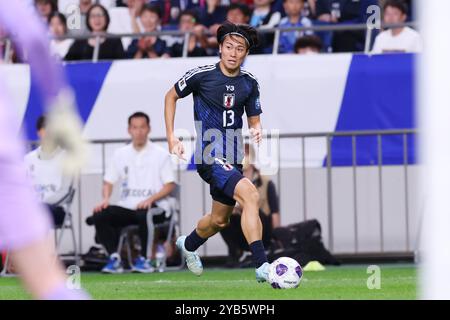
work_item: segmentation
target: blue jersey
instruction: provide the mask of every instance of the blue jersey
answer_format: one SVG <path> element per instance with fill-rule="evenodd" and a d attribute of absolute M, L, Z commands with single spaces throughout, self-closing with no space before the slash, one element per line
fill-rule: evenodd
<path fill-rule="evenodd" d="M 239 74 L 234 77 L 229 77 L 223 74 L 218 64 L 202 66 L 189 71 L 174 85 L 177 95 L 182 98 L 192 93 L 194 102 L 194 117 L 196 122 L 197 142 L 195 157 L 195 164 L 212 164 L 216 158 L 223 158 L 232 164 L 241 164 L 243 157 L 242 118 L 245 111 L 247 117 L 256 116 L 262 113 L 260 102 L 259 86 L 255 77 L 247 71 L 241 69 Z"/>

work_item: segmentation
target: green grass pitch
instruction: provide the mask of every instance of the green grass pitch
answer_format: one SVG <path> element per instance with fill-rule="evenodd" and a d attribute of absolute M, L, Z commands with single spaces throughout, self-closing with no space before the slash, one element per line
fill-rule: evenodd
<path fill-rule="evenodd" d="M 81 273 L 81 284 L 90 293 L 94 299 L 145 299 L 200 300 L 204 299 L 215 300 L 247 299 L 252 300 L 295 299 L 415 299 L 417 284 L 416 267 L 411 264 L 380 265 L 381 271 L 381 288 L 369 290 L 367 286 L 368 278 L 372 275 L 367 273 L 367 265 L 352 265 L 333 267 L 327 267 L 326 271 L 312 272 L 305 272 L 299 288 L 287 290 L 274 290 L 267 283 L 259 284 L 255 281 L 254 269 L 224 269 L 206 268 L 200 277 L 195 276 L 188 271 L 171 271 L 163 273 L 143 274 L 126 273 L 117 275 L 105 275 L 97 273 Z M 9 299 L 29 299 L 28 294 L 21 288 L 18 278 L 0 278 L 0 300 Z"/>

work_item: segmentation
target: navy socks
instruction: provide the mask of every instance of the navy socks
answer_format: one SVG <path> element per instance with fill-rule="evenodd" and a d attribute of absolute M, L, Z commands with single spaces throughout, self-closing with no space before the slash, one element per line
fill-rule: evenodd
<path fill-rule="evenodd" d="M 186 250 L 190 251 L 194 251 L 196 250 L 207 241 L 207 237 L 206 239 L 200 237 L 197 233 L 195 229 L 194 230 L 189 236 L 188 235 L 185 241 L 185 246 Z"/>
<path fill-rule="evenodd" d="M 262 240 L 257 240 L 250 244 L 250 249 L 252 253 L 252 259 L 256 269 L 257 268 L 258 268 L 266 262 L 268 262 L 264 247 Z"/>

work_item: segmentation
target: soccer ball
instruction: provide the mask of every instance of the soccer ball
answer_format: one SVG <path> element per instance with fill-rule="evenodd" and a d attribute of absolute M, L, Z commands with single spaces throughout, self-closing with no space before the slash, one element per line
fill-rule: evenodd
<path fill-rule="evenodd" d="M 299 286 L 303 273 L 302 269 L 298 262 L 292 258 L 286 257 L 281 257 L 276 260 L 272 262 L 269 268 L 269 282 L 273 288 L 278 289 L 283 289 L 296 288 Z"/>

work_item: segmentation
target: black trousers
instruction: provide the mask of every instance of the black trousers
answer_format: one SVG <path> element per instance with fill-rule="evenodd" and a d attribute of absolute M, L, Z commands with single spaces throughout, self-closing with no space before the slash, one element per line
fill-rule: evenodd
<path fill-rule="evenodd" d="M 229 257 L 237 260 L 243 251 L 250 251 L 249 246 L 246 240 L 241 227 L 241 214 L 232 214 L 230 218 L 230 224 L 225 228 L 220 231 L 222 237 L 227 244 L 229 253 Z M 263 227 L 263 238 L 262 240 L 266 250 L 270 244 L 272 232 L 271 217 L 266 215 L 260 209 L 259 214 Z"/>
<path fill-rule="evenodd" d="M 49 211 L 52 217 L 53 221 L 55 227 L 61 227 L 64 221 L 65 215 L 66 214 L 63 208 L 59 206 L 47 205 Z"/>
<path fill-rule="evenodd" d="M 141 243 L 141 256 L 147 257 L 148 228 L 147 223 L 147 210 L 132 210 L 117 206 L 109 206 L 99 213 L 93 215 L 92 217 L 96 230 L 96 238 L 100 244 L 104 246 L 109 254 L 116 252 L 118 248 L 118 245 L 122 228 L 132 225 L 137 225 L 139 228 L 139 236 Z"/>

